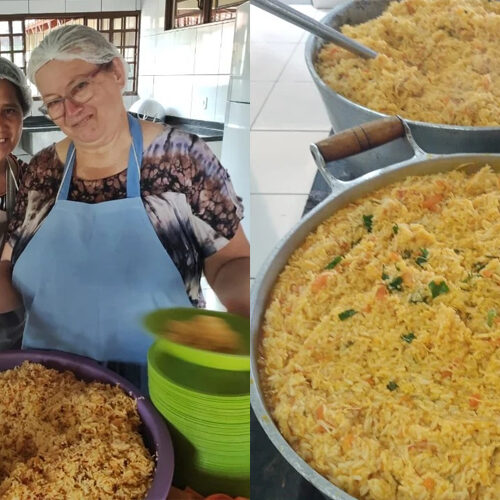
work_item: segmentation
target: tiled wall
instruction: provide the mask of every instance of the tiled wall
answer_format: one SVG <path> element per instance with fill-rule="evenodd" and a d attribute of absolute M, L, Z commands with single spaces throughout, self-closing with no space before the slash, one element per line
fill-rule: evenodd
<path fill-rule="evenodd" d="M 186 28 L 164 32 L 164 16 L 165 2 L 160 0 L 0 0 L 0 14 L 88 12 L 132 10 L 142 10 L 141 27 L 139 78 L 139 98 L 154 98 L 163 104 L 168 114 L 181 117 L 220 122 L 224 122 L 229 82 L 234 31 L 234 21 L 223 22 L 199 27 Z M 124 100 L 127 108 L 138 98 L 134 96 L 125 96 Z M 39 115 L 38 107 L 35 103 L 32 115 Z"/>
<path fill-rule="evenodd" d="M 230 73 L 234 31 L 234 21 L 168 31 L 164 32 L 164 3 L 156 0 L 142 0 L 142 7 L 139 76 L 139 97 L 150 98 L 160 101 L 169 115 L 202 120 L 224 122 Z"/>
<path fill-rule="evenodd" d="M 0 14 L 17 14 L 40 13 L 88 12 L 105 11 L 114 11 L 137 10 L 141 8 L 141 0 L 0 0 Z"/>

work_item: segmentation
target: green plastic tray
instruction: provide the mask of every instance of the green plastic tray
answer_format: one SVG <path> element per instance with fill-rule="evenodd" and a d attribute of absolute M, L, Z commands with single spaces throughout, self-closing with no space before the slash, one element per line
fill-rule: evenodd
<path fill-rule="evenodd" d="M 250 371 L 250 324 L 249 319 L 228 313 L 194 308 L 171 308 L 169 309 L 160 309 L 147 314 L 143 319 L 143 325 L 146 331 L 156 338 L 157 348 L 178 358 L 197 365 L 224 370 L 239 371 Z M 235 354 L 222 353 L 194 348 L 168 340 L 164 335 L 164 331 L 167 320 L 189 320 L 198 315 L 216 316 L 225 320 L 234 331 L 242 336 L 241 351 Z"/>

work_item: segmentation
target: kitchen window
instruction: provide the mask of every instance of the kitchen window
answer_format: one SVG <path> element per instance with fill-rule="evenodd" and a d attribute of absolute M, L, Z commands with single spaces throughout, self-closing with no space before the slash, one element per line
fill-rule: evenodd
<path fill-rule="evenodd" d="M 236 17 L 236 7 L 242 4 L 246 0 L 166 0 L 165 21 L 165 30 L 175 29 L 233 19 Z"/>
<path fill-rule="evenodd" d="M 41 41 L 48 32 L 62 25 L 69 24 L 82 24 L 98 30 L 117 47 L 128 64 L 129 72 L 125 95 L 136 94 L 137 90 L 140 11 L 126 12 L 103 12 L 79 14 L 33 15 L 22 15 L 0 16 L 0 55 L 12 61 L 25 72 L 27 63 L 32 51 Z M 39 95 L 32 85 L 33 95 L 36 99 Z"/>

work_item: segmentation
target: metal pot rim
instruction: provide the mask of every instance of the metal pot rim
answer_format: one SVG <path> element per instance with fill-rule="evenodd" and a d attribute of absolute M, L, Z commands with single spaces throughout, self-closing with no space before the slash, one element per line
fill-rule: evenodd
<path fill-rule="evenodd" d="M 390 184 L 411 175 L 419 175 L 407 170 L 429 169 L 423 175 L 451 170 L 464 163 L 479 163 L 493 161 L 496 170 L 500 171 L 500 154 L 488 153 L 461 153 L 450 155 L 441 155 L 419 154 L 408 160 L 370 172 L 352 181 L 342 183 L 324 200 L 315 207 L 286 234 L 268 257 L 259 272 L 251 291 L 251 328 L 250 332 L 251 352 L 250 379 L 250 399 L 252 408 L 260 424 L 275 447 L 293 468 L 325 495 L 334 500 L 356 500 L 317 472 L 298 455 L 283 437 L 269 414 L 261 391 L 257 361 L 260 338 L 260 329 L 268 300 L 268 295 L 291 255 L 303 241 L 305 236 L 315 229 L 318 225 L 338 211 L 345 204 L 364 195 L 370 191 Z M 440 169 L 430 168 L 440 161 L 445 165 Z M 371 187 L 375 182 L 377 187 Z M 336 201 L 340 206 L 335 207 Z"/>
<path fill-rule="evenodd" d="M 357 103 L 336 92 L 324 82 L 317 72 L 315 68 L 313 59 L 316 55 L 316 44 L 319 38 L 311 34 L 307 38 L 305 51 L 306 65 L 315 83 L 321 87 L 328 95 L 340 100 L 347 104 L 365 112 L 371 113 L 374 119 L 383 118 L 390 116 Z M 467 126 L 442 124 L 412 120 L 402 116 L 410 126 L 418 125 L 417 126 L 439 129 L 445 128 L 454 131 L 461 131 L 466 132 L 471 131 L 500 132 L 500 126 Z M 321 23 L 331 26 L 331 20 L 349 5 L 353 4 L 355 0 L 347 0 L 335 6 L 335 7 L 321 19 Z"/>

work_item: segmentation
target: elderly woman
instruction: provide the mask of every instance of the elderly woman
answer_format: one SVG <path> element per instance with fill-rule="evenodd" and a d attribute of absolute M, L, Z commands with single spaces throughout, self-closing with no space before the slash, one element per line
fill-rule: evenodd
<path fill-rule="evenodd" d="M 17 307 L 21 296 L 28 312 L 22 347 L 57 349 L 86 355 L 101 361 L 144 388 L 146 357 L 152 339 L 141 330 L 140 322 L 142 314 L 159 307 L 202 306 L 200 279 L 202 271 L 224 305 L 232 312 L 249 314 L 249 245 L 240 225 L 242 214 L 241 200 L 236 196 L 227 173 L 205 143 L 195 136 L 167 126 L 135 119 L 125 111 L 121 95 L 127 80 L 126 65 L 117 50 L 98 32 L 82 25 L 70 25 L 51 31 L 33 52 L 28 67 L 28 76 L 37 85 L 44 103 L 41 109 L 62 129 L 67 138 L 40 151 L 32 160 L 22 183 L 0 266 L 0 313 Z"/>
<path fill-rule="evenodd" d="M 19 184 L 19 178 L 21 171 L 25 169 L 26 165 L 15 157 L 12 152 L 17 145 L 21 136 L 23 118 L 30 110 L 32 101 L 29 86 L 23 73 L 8 59 L 0 58 L 0 251 L 2 249 L 8 221 L 12 217 L 16 195 Z M 19 347 L 21 342 L 23 313 L 22 309 L 0 315 L 0 350 Z"/>

